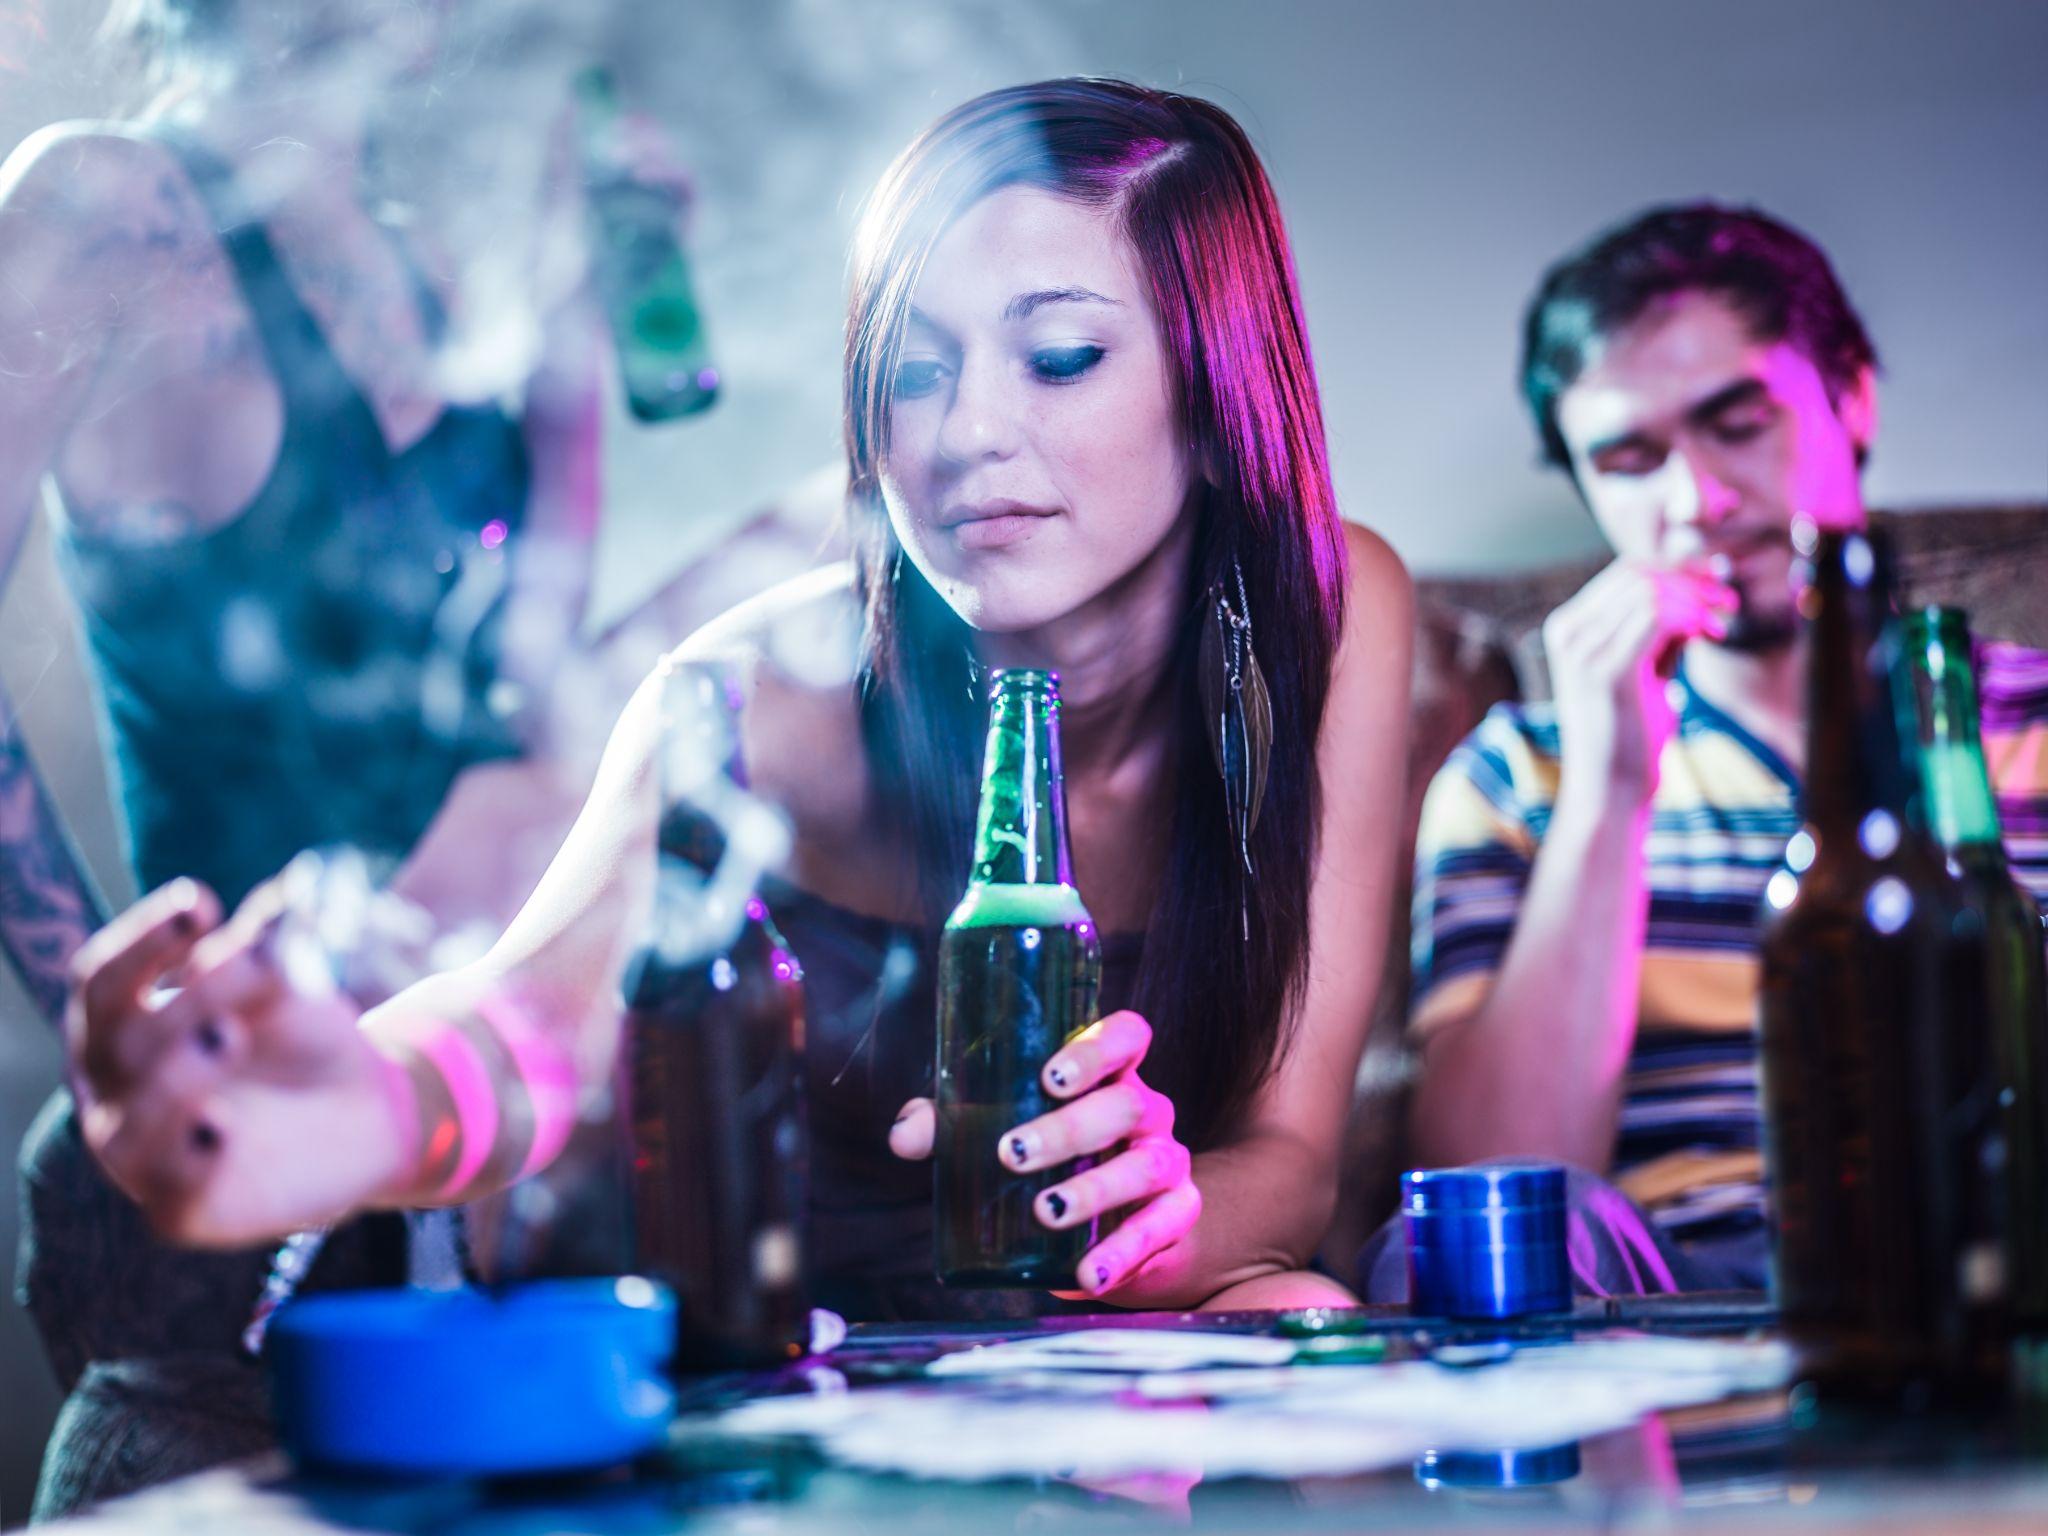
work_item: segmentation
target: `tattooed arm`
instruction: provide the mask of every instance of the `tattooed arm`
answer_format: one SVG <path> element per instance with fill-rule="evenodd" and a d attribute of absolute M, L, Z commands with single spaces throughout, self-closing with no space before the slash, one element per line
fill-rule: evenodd
<path fill-rule="evenodd" d="M 107 195 L 128 172 L 121 163 L 127 153 L 98 135 L 47 129 L 29 138 L 0 168 L 0 591 L 15 563 L 38 502 L 39 484 L 56 457 L 102 356 L 118 310 L 121 274 L 108 266 L 123 246 L 94 211 L 122 201 Z M 61 1021 L 71 954 L 105 919 L 91 884 L 34 768 L 15 703 L 0 684 L 0 946 L 51 1023 Z"/>
<path fill-rule="evenodd" d="M 85 938 L 105 922 L 106 915 L 36 773 L 11 702 L 0 687 L 0 945 L 28 993 L 53 1027 L 60 1026 L 67 994 L 69 962 Z"/>

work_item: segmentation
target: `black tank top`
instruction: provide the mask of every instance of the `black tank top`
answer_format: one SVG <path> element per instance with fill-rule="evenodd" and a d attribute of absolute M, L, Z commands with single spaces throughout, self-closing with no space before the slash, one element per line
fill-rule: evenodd
<path fill-rule="evenodd" d="M 57 554 L 79 606 L 96 679 L 112 782 L 136 875 L 143 890 L 183 874 L 211 883 L 229 905 L 305 847 L 344 841 L 395 861 L 418 839 L 457 773 L 472 763 L 516 754 L 515 699 L 493 686 L 508 537 L 518 536 L 529 472 L 518 427 L 500 408 L 448 407 L 427 435 L 401 454 L 390 451 L 370 406 L 342 368 L 288 279 L 262 226 L 238 215 L 228 166 L 182 136 L 160 132 L 215 221 L 283 398 L 283 439 L 272 475 L 243 514 L 213 532 L 151 544 L 108 537 L 59 519 Z M 419 294 L 430 329 L 439 329 L 440 311 L 422 286 Z"/>
<path fill-rule="evenodd" d="M 284 401 L 283 441 L 270 479 L 240 517 L 209 534 L 148 545 L 95 536 L 61 518 L 57 546 L 92 656 L 112 781 L 136 876 L 143 890 L 183 874 L 207 881 L 230 905 L 305 847 L 343 841 L 395 861 L 417 840 L 462 767 L 518 751 L 509 711 L 491 708 L 505 543 L 479 537 L 494 519 L 516 538 L 529 480 L 520 431 L 501 409 L 449 408 L 420 442 L 396 455 L 289 282 L 262 227 L 238 216 L 230 168 L 181 135 L 152 131 L 181 161 L 220 234 Z M 67 1389 L 88 1360 L 198 1352 L 231 1356 L 261 1288 L 271 1249 L 202 1254 L 159 1243 L 132 1204 L 108 1185 L 82 1146 L 67 1094 L 60 1091 L 23 1145 L 25 1232 L 20 1283 Z M 307 1288 L 400 1280 L 404 1255 L 392 1217 L 353 1221 L 329 1239 Z M 438 328 L 440 311 L 422 288 L 423 315 Z"/>

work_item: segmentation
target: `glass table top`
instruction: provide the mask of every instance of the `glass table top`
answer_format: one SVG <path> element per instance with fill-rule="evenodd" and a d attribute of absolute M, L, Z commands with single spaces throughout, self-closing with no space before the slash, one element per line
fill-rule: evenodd
<path fill-rule="evenodd" d="M 1230 1442 L 1229 1391 L 1211 1395 L 1197 1371 L 1185 1387 L 1147 1395 L 1138 1370 L 1076 1388 L 1044 1376 L 928 1375 L 938 1356 L 1103 1327 L 1290 1342 L 1298 1360 L 1336 1354 L 1340 1367 L 1292 1363 L 1264 1379 L 1285 1394 L 1291 1373 L 1348 1370 L 1347 1381 L 1371 1388 L 1370 1372 L 1427 1361 L 1475 1375 L 1554 1355 L 1559 1342 L 1710 1340 L 1769 1346 L 1772 1315 L 1762 1296 L 1735 1294 L 1580 1303 L 1573 1315 L 1502 1328 L 1424 1323 L 1388 1307 L 1324 1314 L 1250 1313 L 1059 1318 L 1006 1326 L 859 1326 L 829 1358 L 776 1374 L 691 1381 L 667 1449 L 633 1467 L 567 1478 L 382 1482 L 293 1472 L 280 1458 L 228 1468 L 107 1506 L 92 1522 L 107 1530 L 392 1531 L 524 1536 L 528 1533 L 1073 1531 L 1167 1529 L 1230 1531 L 1718 1529 L 2048 1531 L 2048 1421 L 2027 1411 L 1969 1423 L 1935 1417 L 1857 1416 L 1819 1407 L 1798 1389 L 1737 1390 L 1639 1415 L 1596 1433 L 1544 1441 L 1546 1414 L 1569 1413 L 1566 1392 L 1518 1386 L 1514 1446 L 1363 1444 L 1357 1470 L 1307 1475 L 1244 1475 L 1263 1453 Z M 924 1409 L 914 1433 L 954 1443 L 901 1449 L 961 1455 L 976 1435 L 1004 1432 L 1016 1442 L 995 1448 L 1032 1472 L 971 1480 L 866 1469 L 813 1438 L 751 1432 L 732 1409 L 817 1398 L 869 1438 L 891 1434 L 885 1408 L 907 1391 Z M 1175 1414 L 1158 1464 L 1101 1474 L 1067 1460 L 1072 1450 L 1035 1461 L 1032 1444 L 1102 1409 Z M 1219 1475 L 1197 1449 L 1222 1443 L 1239 1465 Z M 1317 1426 L 1324 1439 L 1347 1432 L 1343 1419 Z"/>

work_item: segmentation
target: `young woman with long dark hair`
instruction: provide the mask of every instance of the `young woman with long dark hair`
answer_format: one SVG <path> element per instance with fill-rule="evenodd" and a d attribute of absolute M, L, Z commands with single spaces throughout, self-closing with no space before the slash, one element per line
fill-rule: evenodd
<path fill-rule="evenodd" d="M 1374 993 L 1392 889 L 1409 658 L 1409 584 L 1384 543 L 1338 517 L 1289 249 L 1268 180 L 1241 129 L 1211 103 L 1111 81 L 1064 80 L 994 92 L 949 113 L 907 149 L 880 184 L 857 236 L 845 361 L 852 559 L 739 608 L 682 646 L 673 663 L 714 670 L 728 685 L 747 785 L 789 820 L 794 849 L 769 900 L 808 973 L 813 1131 L 812 1250 L 824 1299 L 862 1317 L 958 1311 L 964 1303 L 929 1286 L 932 951 L 967 870 L 985 669 L 1026 665 L 1059 671 L 1075 879 L 1105 938 L 1105 1018 L 1057 1057 L 1066 1104 L 1023 1130 L 1022 1170 L 1096 1157 L 1039 1209 L 1049 1225 L 1122 1217 L 1078 1266 L 1076 1290 L 1116 1305 L 1286 1305 L 1342 1294 L 1304 1270 L 1332 1210 L 1341 1130 Z M 74 1006 L 77 1074 L 99 1155 L 170 1231 L 203 1243 L 281 1231 L 347 1207 L 469 1198 L 518 1169 L 550 1113 L 540 1082 L 572 1065 L 586 1083 L 603 1074 L 616 1032 L 616 968 L 652 879 L 662 684 L 652 680 L 624 715 L 584 814 L 533 900 L 485 960 L 410 989 L 357 1023 L 342 1004 L 292 994 L 260 939 L 275 902 L 260 892 L 225 926 L 211 896 L 187 885 L 156 892 L 92 942 Z M 430 1169 L 421 1105 L 448 1099 L 431 1062 L 451 1032 L 492 1070 L 499 1142 L 460 1188 Z M 1232 762 L 1263 764 L 1263 797 L 1228 793 L 1209 724 L 1220 715 Z M 173 965 L 185 972 L 176 1001 L 149 1002 L 151 980 Z M 290 1130 L 319 1120 L 317 1149 Z"/>

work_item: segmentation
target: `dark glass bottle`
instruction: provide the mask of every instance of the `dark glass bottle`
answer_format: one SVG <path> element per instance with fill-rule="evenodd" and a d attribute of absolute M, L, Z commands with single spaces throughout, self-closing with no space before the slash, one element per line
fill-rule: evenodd
<path fill-rule="evenodd" d="M 721 381 L 709 350 L 703 316 L 695 294 L 691 267 L 677 234 L 677 207 L 669 193 L 637 183 L 622 173 L 615 143 L 620 113 L 610 72 L 594 67 L 579 74 L 575 84 L 590 220 L 590 255 L 593 286 L 610 326 L 629 410 L 641 421 L 656 422 L 701 412 L 713 404 Z"/>
<path fill-rule="evenodd" d="M 683 674 L 672 674 L 657 882 L 650 931 L 627 966 L 622 987 L 627 1008 L 621 1056 L 636 1267 L 674 1286 L 681 1302 L 677 1364 L 688 1371 L 756 1367 L 786 1362 L 804 1354 L 810 1334 L 803 1237 L 809 1144 L 803 1102 L 805 1016 L 801 969 L 776 928 L 727 832 L 705 807 L 701 744 L 678 740 L 700 732 Z"/>
<path fill-rule="evenodd" d="M 1801 526 L 1794 531 L 1810 573 L 1800 604 L 1810 650 L 1804 823 L 1767 888 L 1761 949 L 1760 1046 L 1765 1139 L 1774 1224 L 1774 1288 L 1786 1330 L 1823 1399 L 1923 1403 L 1981 1401 L 2001 1390 L 2004 1368 L 1994 1317 L 1972 1295 L 1970 1189 L 1979 1177 L 1987 1120 L 1972 1107 L 1992 1073 L 1989 1029 L 1957 1001 L 1983 963 L 1982 935 L 1924 822 L 1917 762 L 1905 749 L 1913 729 L 1911 692 L 1896 677 L 1900 641 L 1886 549 L 1878 535 Z"/>
<path fill-rule="evenodd" d="M 1967 1107 L 1984 1118 L 1978 1144 L 1983 1164 L 1971 1192 L 1970 1218 L 1976 1242 L 1964 1278 L 1983 1305 L 2002 1307 L 2015 1334 L 2048 1330 L 2048 1070 L 2041 912 L 2010 870 L 1982 743 L 1967 615 L 1954 608 L 1926 608 L 1907 619 L 1907 654 L 1919 704 L 1920 756 L 1932 827 L 1985 941 L 1985 967 L 1965 987 L 1966 1013 L 1990 1027 L 1994 1073 Z"/>
<path fill-rule="evenodd" d="M 1058 1048 L 1096 1018 L 1101 965 L 1099 935 L 1072 882 L 1060 765 L 1057 675 L 1043 671 L 1005 670 L 994 675 L 971 880 L 945 927 L 940 946 L 935 1149 L 935 1264 L 941 1282 L 958 1286 L 1056 1288 L 1076 1285 L 1076 1265 L 1095 1240 L 1095 1223 L 1054 1230 L 1039 1222 L 1032 1203 L 1041 1191 L 1078 1171 L 1079 1163 L 1027 1175 L 1014 1174 L 997 1158 L 1001 1134 L 1057 1107 L 1041 1084 L 1041 1071 Z"/>

